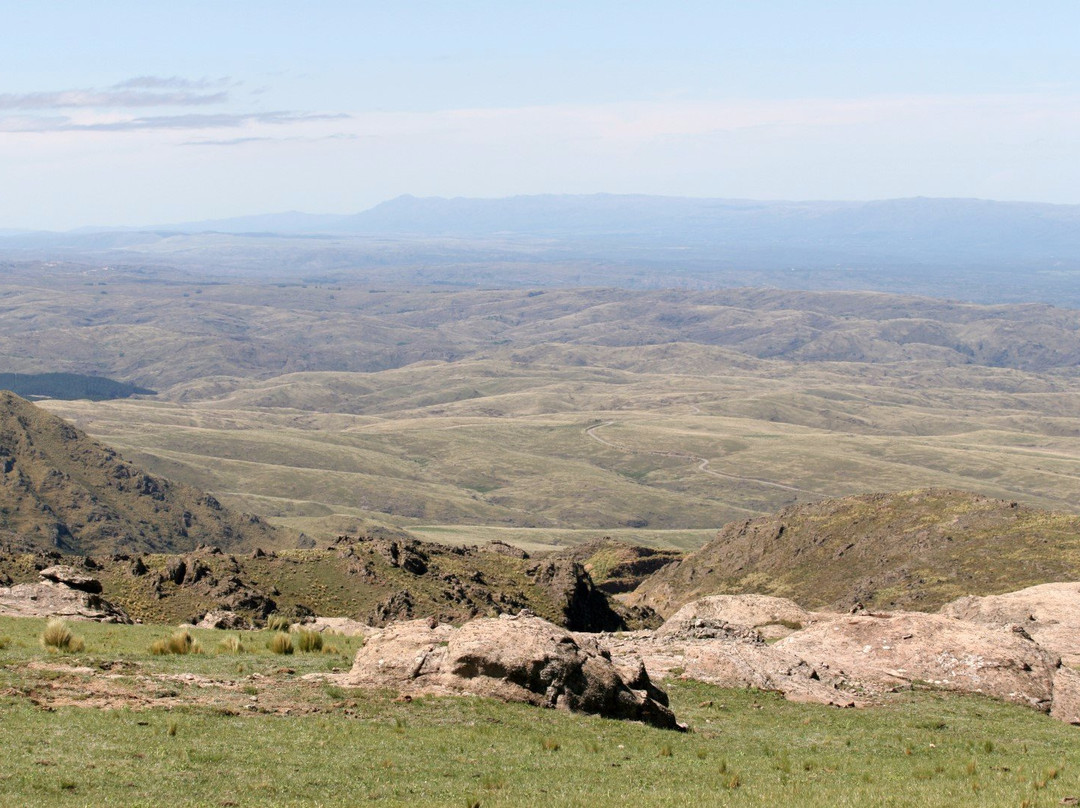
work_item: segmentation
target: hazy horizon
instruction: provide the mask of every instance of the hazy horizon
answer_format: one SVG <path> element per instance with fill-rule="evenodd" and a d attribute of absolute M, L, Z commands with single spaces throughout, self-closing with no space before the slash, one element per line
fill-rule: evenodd
<path fill-rule="evenodd" d="M 1066 208 L 1080 206 L 1080 203 L 1062 203 L 1039 200 L 993 199 L 974 197 L 938 197 L 922 195 L 881 199 L 772 199 L 653 194 L 619 194 L 600 191 L 586 194 L 511 194 L 503 196 L 424 196 L 406 193 L 378 201 L 361 209 L 314 212 L 296 208 L 242 212 L 234 215 L 217 217 L 195 217 L 181 221 L 168 221 L 112 222 L 90 221 L 64 229 L 0 227 L 0 233 L 38 232 L 59 234 L 116 230 L 148 230 L 178 226 L 295 216 L 329 220 L 352 217 L 397 202 L 406 200 L 450 202 L 463 201 L 494 202 L 504 200 L 549 198 L 566 198 L 581 199 L 601 197 L 617 198 L 705 202 L 709 201 L 771 205 L 852 205 L 915 201 L 919 200 L 943 202 L 972 202 L 1007 205 L 1028 205 Z"/>
<path fill-rule="evenodd" d="M 282 2 L 220 4 L 200 0 L 167 6 L 111 0 L 62 8 L 5 2 L 0 41 L 0 229 L 48 229 L 185 222 L 297 210 L 318 214 L 362 211 L 397 196 L 495 198 L 518 195 L 603 193 L 760 200 L 871 200 L 925 196 L 1080 204 L 1080 53 L 1074 46 L 1080 6 L 1060 0 L 1026 8 L 959 2 L 903 5 L 689 2 L 670 7 L 609 2 L 532 4 L 325 2 L 312 12 Z"/>

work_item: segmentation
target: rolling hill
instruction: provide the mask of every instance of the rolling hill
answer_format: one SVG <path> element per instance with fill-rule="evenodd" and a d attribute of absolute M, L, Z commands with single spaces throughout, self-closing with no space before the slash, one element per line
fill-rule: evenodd
<path fill-rule="evenodd" d="M 1080 578 L 1080 517 L 1043 511 L 1011 502 L 953 490 L 927 489 L 896 493 L 847 497 L 787 508 L 771 516 L 728 524 L 704 547 L 656 572 L 625 598 L 629 604 L 651 607 L 667 617 L 686 603 L 706 595 L 749 592 L 788 597 L 808 608 L 844 609 L 860 604 L 870 609 L 905 609 L 931 611 L 960 596 L 998 594 L 1052 581 L 1072 581 Z"/>

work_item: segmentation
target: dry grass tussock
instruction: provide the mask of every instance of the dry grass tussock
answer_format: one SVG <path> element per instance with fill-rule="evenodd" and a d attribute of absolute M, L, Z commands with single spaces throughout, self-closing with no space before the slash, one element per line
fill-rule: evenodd
<path fill-rule="evenodd" d="M 85 646 L 84 640 L 80 637 L 73 634 L 64 620 L 54 619 L 48 623 L 40 638 L 40 642 L 45 649 L 58 652 L 73 653 L 81 652 Z"/>
<path fill-rule="evenodd" d="M 268 643 L 268 647 L 273 653 L 280 654 L 290 655 L 294 653 L 294 648 L 291 636 L 287 633 L 283 632 L 277 632 Z"/>
<path fill-rule="evenodd" d="M 150 652 L 155 655 L 165 655 L 174 654 L 178 655 L 193 654 L 199 654 L 203 652 L 200 643 L 190 633 L 186 628 L 181 628 L 167 638 L 157 640 L 150 646 Z"/>

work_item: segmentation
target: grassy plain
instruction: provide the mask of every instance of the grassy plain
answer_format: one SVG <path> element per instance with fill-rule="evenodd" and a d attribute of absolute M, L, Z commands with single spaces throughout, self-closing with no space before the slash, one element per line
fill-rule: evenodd
<path fill-rule="evenodd" d="M 864 806 L 1050 806 L 1080 795 L 1077 730 L 1019 706 L 926 691 L 897 694 L 868 709 L 846 710 L 786 702 L 772 693 L 724 690 L 688 681 L 666 681 L 676 714 L 692 728 L 682 735 L 630 723 L 471 698 L 420 698 L 408 703 L 394 700 L 395 693 L 354 690 L 323 679 L 302 677 L 346 666 L 357 641 L 333 637 L 341 653 L 276 656 L 267 651 L 263 633 L 243 633 L 244 654 L 216 653 L 217 639 L 237 632 L 196 631 L 205 654 L 153 657 L 146 648 L 172 627 L 71 624 L 87 643 L 79 655 L 49 654 L 36 641 L 45 621 L 0 617 L 0 712 L 0 743 L 5 751 L 0 776 L 0 806 L 67 805 L 348 805 L 376 801 L 385 805 L 506 806 L 526 805 L 623 806 L 630 800 L 649 806 L 719 805 Z"/>

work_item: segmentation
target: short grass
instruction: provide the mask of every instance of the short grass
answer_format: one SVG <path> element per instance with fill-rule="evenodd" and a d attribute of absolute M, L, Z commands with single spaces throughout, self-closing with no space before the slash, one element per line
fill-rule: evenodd
<path fill-rule="evenodd" d="M 294 654 L 285 673 L 264 668 L 263 678 L 249 678 L 237 696 L 258 703 L 284 689 L 291 700 L 291 714 L 228 710 L 204 704 L 210 688 L 174 683 L 177 695 L 167 707 L 97 709 L 36 706 L 35 698 L 64 680 L 35 642 L 41 621 L 0 620 L 0 631 L 13 640 L 0 654 L 0 748 L 5 749 L 0 775 L 0 805 L 338 805 L 625 806 L 628 800 L 647 806 L 725 805 L 784 806 L 1051 806 L 1080 795 L 1079 730 L 1023 708 L 979 698 L 916 691 L 860 711 L 789 703 L 770 693 L 726 690 L 691 682 L 668 683 L 675 711 L 693 730 L 683 735 L 630 723 L 471 698 L 418 698 L 409 703 L 394 701 L 393 693 L 361 691 L 299 677 L 323 664 L 319 655 Z M 88 668 L 105 663 L 151 673 L 167 669 L 220 678 L 237 677 L 235 655 L 153 658 L 144 651 L 149 638 L 170 632 L 169 627 L 86 627 L 87 651 L 70 664 Z M 256 650 L 240 664 L 265 666 L 267 653 Z M 133 693 L 147 686 L 131 679 Z"/>

